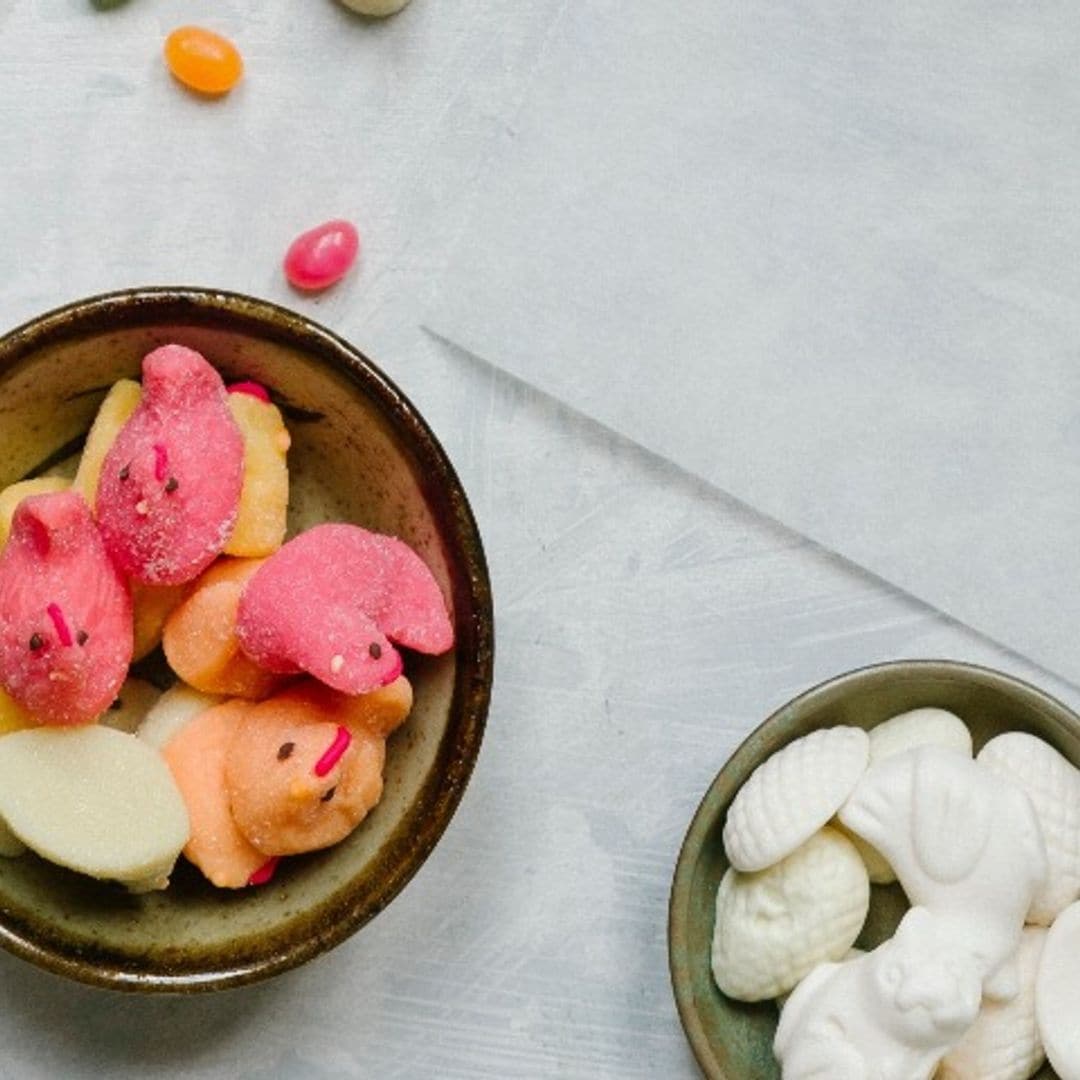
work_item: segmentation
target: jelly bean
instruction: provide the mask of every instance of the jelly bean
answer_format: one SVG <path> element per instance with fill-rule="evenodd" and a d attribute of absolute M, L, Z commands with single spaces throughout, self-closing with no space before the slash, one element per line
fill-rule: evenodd
<path fill-rule="evenodd" d="M 217 95 L 229 91 L 243 74 L 243 61 L 238 51 L 230 41 L 208 30 L 193 25 L 175 29 L 166 39 L 164 50 L 166 61 L 171 72 L 178 80 L 190 88 L 202 93 Z"/>
<path fill-rule="evenodd" d="M 298 289 L 315 290 L 326 288 L 342 278 L 357 258 L 360 243 L 357 231 L 351 223 L 343 220 L 332 220 L 298 236 L 289 247 L 284 260 L 284 270 L 289 282 Z"/>

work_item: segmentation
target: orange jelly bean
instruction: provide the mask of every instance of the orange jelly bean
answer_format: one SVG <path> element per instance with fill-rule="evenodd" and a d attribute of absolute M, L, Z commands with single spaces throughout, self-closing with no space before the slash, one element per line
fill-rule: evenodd
<path fill-rule="evenodd" d="M 173 31 L 166 40 L 164 48 L 165 58 L 171 72 L 182 83 L 192 89 L 205 94 L 223 94 L 232 89 L 243 73 L 243 62 L 239 52 L 229 40 L 206 29 L 194 26 L 184 26 Z"/>

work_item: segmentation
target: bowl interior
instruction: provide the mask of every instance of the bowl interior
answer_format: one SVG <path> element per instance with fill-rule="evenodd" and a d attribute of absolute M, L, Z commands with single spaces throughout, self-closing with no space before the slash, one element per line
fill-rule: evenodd
<path fill-rule="evenodd" d="M 669 946 L 672 981 L 682 1022 L 705 1075 L 716 1080 L 770 1080 L 781 1077 L 771 1049 L 778 1013 L 774 1002 L 747 1004 L 725 998 L 712 980 L 710 961 L 716 891 L 728 865 L 722 845 L 722 829 L 731 800 L 757 765 L 782 746 L 816 728 L 844 724 L 869 728 L 898 713 L 923 706 L 938 706 L 958 714 L 972 730 L 977 751 L 990 737 L 1007 730 L 1022 730 L 1040 736 L 1080 766 L 1080 719 L 1063 705 L 1027 684 L 990 670 L 950 662 L 908 661 L 860 670 L 823 684 L 780 708 L 743 743 L 720 772 L 701 803 L 688 832 L 678 861 L 671 898 Z M 898 885 L 872 887 L 871 914 L 856 945 L 871 949 L 890 935 L 908 905 Z M 1047 1064 L 1037 1076 L 1045 1079 L 1056 1075 Z"/>
<path fill-rule="evenodd" d="M 329 851 L 284 860 L 271 886 L 234 893 L 212 888 L 182 859 L 168 891 L 133 898 L 122 889 L 71 874 L 31 856 L 0 860 L 0 940 L 19 954 L 81 979 L 126 987 L 182 990 L 247 982 L 293 965 L 336 942 L 380 910 L 412 875 L 440 835 L 457 803 L 480 743 L 490 678 L 490 597 L 482 553 L 465 497 L 441 449 L 407 400 L 372 365 L 332 335 L 283 310 L 240 297 L 150 292 L 92 301 L 52 316 L 0 342 L 0 486 L 39 472 L 67 470 L 108 386 L 121 377 L 138 377 L 142 355 L 159 344 L 176 341 L 202 351 L 228 380 L 253 379 L 271 388 L 291 429 L 289 534 L 324 520 L 346 521 L 400 536 L 419 552 L 433 571 L 453 609 L 458 644 L 452 653 L 436 658 L 406 655 L 406 673 L 414 685 L 415 705 L 408 722 L 389 740 L 384 799 L 349 838 Z"/>

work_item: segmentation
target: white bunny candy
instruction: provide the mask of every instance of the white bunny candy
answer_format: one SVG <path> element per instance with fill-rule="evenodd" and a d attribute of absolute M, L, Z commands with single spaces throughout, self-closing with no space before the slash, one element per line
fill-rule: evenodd
<path fill-rule="evenodd" d="M 925 746 L 889 758 L 869 768 L 838 816 L 845 825 L 877 848 L 892 866 L 911 903 L 929 908 L 939 923 L 976 958 L 984 978 L 984 992 L 995 999 L 1010 1000 L 1020 989 L 1014 961 L 1026 912 L 1047 874 L 1046 852 L 1038 822 L 1028 796 L 1017 786 L 1002 780 L 953 749 Z"/>
<path fill-rule="evenodd" d="M 782 1012 L 774 1042 L 774 1052 L 782 1067 L 783 1080 L 928 1080 L 942 1054 L 957 1041 L 976 1019 L 981 998 L 981 979 L 975 961 L 925 909 L 914 908 L 905 914 L 894 937 L 864 956 L 839 964 L 821 964 L 796 988 Z"/>

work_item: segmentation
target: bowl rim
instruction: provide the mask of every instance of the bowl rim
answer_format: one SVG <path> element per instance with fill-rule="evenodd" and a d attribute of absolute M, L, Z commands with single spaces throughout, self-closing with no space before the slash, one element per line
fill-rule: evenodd
<path fill-rule="evenodd" d="M 696 1008 L 688 968 L 677 962 L 676 940 L 687 940 L 691 891 L 697 856 L 716 819 L 724 773 L 751 742 L 784 714 L 794 709 L 802 709 L 817 698 L 847 687 L 905 672 L 917 672 L 924 675 L 966 679 L 973 676 L 991 685 L 996 685 L 1028 699 L 1032 704 L 1080 726 L 1080 715 L 1058 699 L 1024 679 L 987 666 L 955 660 L 914 658 L 894 660 L 865 665 L 819 681 L 779 706 L 743 738 L 723 763 L 699 802 L 680 847 L 669 895 L 667 936 L 669 976 L 680 1023 L 702 1074 L 710 1080 L 743 1080 L 728 1074 L 713 1052 L 712 1045 Z"/>
<path fill-rule="evenodd" d="M 170 970 L 167 960 L 156 966 L 134 964 L 129 957 L 87 959 L 77 948 L 66 953 L 9 925 L 6 914 L 0 912 L 0 947 L 42 968 L 83 983 L 114 990 L 189 993 L 225 989 L 261 981 L 295 967 L 342 943 L 388 905 L 417 873 L 448 826 L 462 798 L 478 758 L 490 703 L 494 671 L 494 612 L 491 582 L 477 523 L 462 484 L 448 456 L 424 417 L 399 387 L 361 350 L 319 323 L 274 302 L 224 289 L 180 285 L 124 288 L 79 299 L 39 314 L 0 335 L 0 375 L 7 373 L 40 348 L 95 333 L 173 323 L 240 331 L 305 352 L 347 378 L 374 406 L 400 439 L 420 490 L 439 526 L 440 536 L 453 553 L 457 572 L 452 581 L 458 640 L 449 724 L 424 782 L 387 841 L 400 856 L 372 898 L 338 900 L 354 882 L 351 878 L 318 906 L 334 908 L 330 923 L 254 959 L 204 970 Z M 420 807 L 424 812 L 420 835 L 402 837 L 402 826 Z"/>

